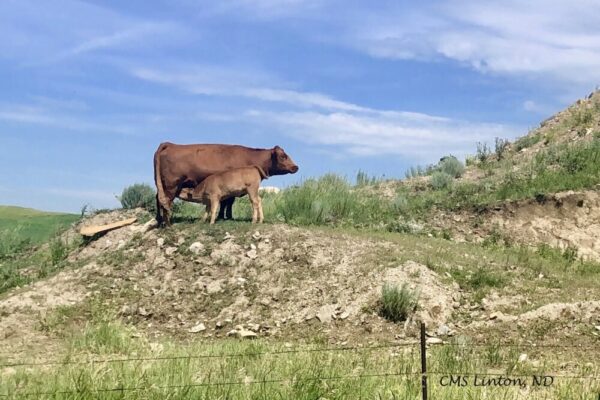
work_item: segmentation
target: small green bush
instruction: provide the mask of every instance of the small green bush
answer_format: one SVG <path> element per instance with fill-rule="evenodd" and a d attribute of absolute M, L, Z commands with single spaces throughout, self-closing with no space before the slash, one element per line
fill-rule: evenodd
<path fill-rule="evenodd" d="M 439 171 L 444 172 L 454 178 L 459 178 L 464 173 L 465 167 L 462 162 L 455 157 L 451 155 L 442 159 L 438 165 Z"/>
<path fill-rule="evenodd" d="M 400 288 L 396 285 L 385 283 L 382 289 L 381 298 L 380 314 L 382 317 L 394 322 L 400 322 L 406 320 L 416 309 L 418 305 L 419 293 L 409 289 L 405 282 Z"/>
<path fill-rule="evenodd" d="M 146 184 L 134 184 L 124 189 L 122 195 L 118 198 L 121 204 L 124 209 L 132 209 L 140 207 L 150 211 L 155 211 L 155 197 L 156 195 L 154 189 L 150 186 Z"/>
<path fill-rule="evenodd" d="M 437 171 L 432 174 L 431 179 L 431 184 L 434 190 L 439 190 L 449 188 L 451 185 L 453 180 L 452 176 L 445 172 Z"/>

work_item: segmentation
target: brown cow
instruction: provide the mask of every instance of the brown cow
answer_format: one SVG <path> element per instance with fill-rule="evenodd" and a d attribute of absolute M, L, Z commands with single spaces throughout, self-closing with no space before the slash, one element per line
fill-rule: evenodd
<path fill-rule="evenodd" d="M 261 168 L 256 166 L 232 169 L 224 172 L 211 175 L 194 188 L 183 188 L 180 194 L 179 198 L 192 202 L 201 203 L 207 207 L 203 219 L 205 221 L 210 212 L 210 223 L 214 225 L 217 215 L 218 208 L 220 202 L 226 199 L 248 195 L 251 202 L 253 211 L 252 218 L 252 223 L 262 223 L 264 218 L 261 201 L 259 194 L 260 182 L 268 177 L 265 171 Z"/>
<path fill-rule="evenodd" d="M 298 172 L 298 167 L 282 148 L 277 146 L 271 149 L 255 149 L 237 145 L 204 144 L 179 145 L 171 143 L 162 143 L 158 148 L 154 156 L 154 163 L 155 181 L 157 188 L 157 220 L 159 225 L 170 224 L 172 204 L 183 188 L 194 188 L 210 175 L 236 168 L 256 165 L 263 169 L 269 176 Z M 222 211 L 224 203 L 232 204 L 232 197 L 221 204 Z"/>

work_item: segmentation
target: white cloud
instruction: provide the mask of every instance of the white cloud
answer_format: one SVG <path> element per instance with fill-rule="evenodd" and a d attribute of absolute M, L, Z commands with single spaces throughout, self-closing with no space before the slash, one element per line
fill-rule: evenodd
<path fill-rule="evenodd" d="M 89 53 L 104 50 L 126 49 L 130 51 L 168 46 L 179 45 L 193 36 L 187 27 L 168 21 L 156 21 L 130 17 L 114 11 L 109 8 L 95 5 L 87 2 L 74 0 L 57 0 L 50 2 L 38 2 L 30 0 L 0 1 L 0 57 L 18 62 L 20 66 L 33 67 L 66 60 Z"/>
<path fill-rule="evenodd" d="M 177 69 L 170 71 L 166 71 L 144 68 L 133 69 L 132 74 L 141 79 L 153 82 L 170 85 L 195 94 L 225 96 L 236 96 L 271 102 L 284 103 L 298 107 L 309 108 L 316 107 L 320 108 L 353 111 L 367 110 L 366 108 L 334 99 L 324 94 L 283 89 L 265 86 L 271 84 L 277 84 L 278 80 L 258 71 L 254 72 L 205 66 L 196 66 L 185 69 Z"/>
<path fill-rule="evenodd" d="M 214 96 L 231 96 L 278 103 L 286 108 L 281 112 L 253 110 L 241 114 L 237 112 L 225 115 L 197 113 L 196 117 L 214 121 L 232 122 L 232 118 L 261 125 L 265 129 L 272 129 L 301 141 L 320 146 L 341 146 L 346 154 L 362 156 L 382 154 L 393 154 L 426 159 L 451 152 L 457 155 L 464 155 L 471 152 L 477 141 L 489 141 L 496 137 L 515 137 L 522 129 L 498 124 L 474 123 L 421 113 L 391 110 L 381 110 L 341 101 L 324 94 L 259 86 L 276 80 L 261 73 L 254 75 L 248 72 L 205 67 L 197 67 L 188 70 L 162 71 L 150 69 L 139 69 L 131 71 L 138 78 L 175 87 L 196 94 Z"/>
<path fill-rule="evenodd" d="M 56 127 L 72 131 L 90 132 L 99 133 L 115 133 L 127 135 L 133 135 L 138 132 L 138 128 L 133 125 L 115 122 L 113 123 L 107 123 L 95 122 L 88 118 L 66 114 L 60 111 L 36 106 L 24 105 L 11 105 L 9 106 L 0 104 L 0 121 L 18 124 L 38 125 Z"/>
<path fill-rule="evenodd" d="M 380 9 L 369 11 L 368 23 L 352 20 L 354 26 L 347 28 L 346 44 L 361 49 L 376 57 L 425 60 L 449 59 L 463 63 L 481 72 L 557 80 L 564 84 L 577 84 L 589 88 L 600 81 L 600 13 L 589 12 L 598 6 L 591 1 L 551 2 L 540 0 L 524 1 L 485 2 L 474 0 L 457 0 L 411 12 Z"/>
<path fill-rule="evenodd" d="M 331 146 L 341 146 L 345 152 L 359 156 L 388 155 L 397 155 L 414 158 L 427 162 L 435 160 L 441 155 L 450 153 L 461 156 L 471 153 L 476 142 L 485 142 L 497 137 L 514 137 L 522 130 L 516 127 L 497 124 L 475 123 L 417 114 L 382 111 L 378 112 L 373 110 L 366 113 L 332 112 L 292 112 L 280 113 L 253 111 L 247 113 L 248 117 L 258 123 L 275 126 L 279 132 L 311 144 Z"/>

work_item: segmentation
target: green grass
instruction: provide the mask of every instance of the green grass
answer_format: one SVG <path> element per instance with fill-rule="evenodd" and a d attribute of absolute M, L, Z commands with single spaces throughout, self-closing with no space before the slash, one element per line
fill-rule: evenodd
<path fill-rule="evenodd" d="M 401 287 L 387 283 L 382 287 L 380 311 L 381 316 L 393 322 L 399 322 L 404 321 L 416 310 L 418 303 L 419 293 L 412 291 L 405 282 Z"/>
<path fill-rule="evenodd" d="M 167 341 L 151 343 L 141 334 L 119 322 L 95 321 L 71 337 L 63 354 L 48 354 L 30 361 L 39 362 L 58 360 L 57 365 L 12 366 L 0 382 L 0 395 L 21 399 L 25 393 L 45 393 L 37 398 L 70 399 L 297 399 L 417 399 L 421 393 L 420 360 L 418 345 L 358 347 L 351 351 L 343 351 L 324 344 L 296 344 L 291 348 L 280 342 L 225 340 L 211 341 L 197 340 L 186 344 Z M 594 399 L 599 385 L 593 380 L 577 380 L 558 378 L 550 388 L 535 388 L 526 393 L 517 387 L 451 387 L 440 385 L 440 378 L 448 373 L 467 374 L 471 382 L 475 372 L 501 374 L 508 376 L 528 376 L 530 382 L 532 374 L 561 374 L 558 363 L 544 363 L 537 368 L 516 363 L 519 352 L 493 343 L 484 347 L 471 347 L 468 339 L 460 338 L 451 346 L 432 347 L 428 350 L 429 398 L 444 400 L 469 398 L 538 399 Z M 580 365 L 568 374 L 595 375 L 598 367 L 590 369 Z M 531 348 L 530 357 L 545 358 L 536 350 Z"/>
<path fill-rule="evenodd" d="M 18 239 L 24 239 L 33 244 L 37 244 L 45 242 L 55 234 L 59 230 L 63 229 L 79 219 L 80 215 L 71 214 L 46 212 L 25 208 L 10 206 L 0 206 L 0 232 L 12 231 Z"/>
<path fill-rule="evenodd" d="M 0 294 L 11 288 L 24 285 L 38 279 L 46 277 L 65 266 L 68 254 L 78 243 L 67 244 L 58 234 L 81 217 L 71 214 L 49 213 L 30 209 L 8 206 L 0 206 Z M 39 246 L 46 243 L 48 246 Z"/>

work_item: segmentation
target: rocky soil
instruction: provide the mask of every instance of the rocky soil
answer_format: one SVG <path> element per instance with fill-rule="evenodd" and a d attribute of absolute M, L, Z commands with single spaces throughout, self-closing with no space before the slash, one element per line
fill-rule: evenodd
<path fill-rule="evenodd" d="M 127 323 L 156 336 L 177 337 L 184 340 L 233 336 L 245 338 L 264 337 L 287 340 L 302 340 L 319 335 L 334 343 L 359 342 L 383 340 L 409 340 L 416 335 L 418 319 L 425 321 L 434 341 L 458 334 L 481 334 L 483 328 L 526 326 L 537 321 L 558 319 L 581 322 L 590 327 L 600 326 L 600 309 L 598 300 L 547 305 L 522 313 L 518 311 L 531 300 L 519 293 L 503 297 L 492 291 L 479 305 L 473 302 L 472 293 L 466 293 L 446 274 L 440 275 L 426 266 L 413 261 L 400 261 L 403 251 L 396 243 L 328 231 L 310 230 L 280 225 L 253 226 L 244 223 L 212 227 L 197 223 L 187 223 L 163 230 L 152 229 L 151 221 L 114 230 L 80 247 L 69 255 L 69 260 L 84 267 L 66 270 L 51 278 L 10 292 L 0 299 L 0 345 L 17 353 L 51 346 L 51 339 L 43 329 L 44 319 L 59 307 L 72 307 L 92 298 L 100 299 L 105 307 Z M 405 284 L 419 294 L 419 307 L 412 319 L 402 324 L 389 323 L 378 315 L 380 294 L 383 283 Z M 575 210 L 593 210 L 598 197 L 584 197 L 584 207 L 574 196 L 562 196 L 562 206 L 551 203 L 531 207 L 547 207 L 547 212 L 560 214 L 560 207 L 571 207 Z M 115 212 L 91 217 L 85 224 L 106 223 L 129 217 L 131 213 Z M 535 211 L 520 213 L 516 208 L 514 216 L 535 218 Z M 515 223 L 515 230 L 524 227 Z"/>

